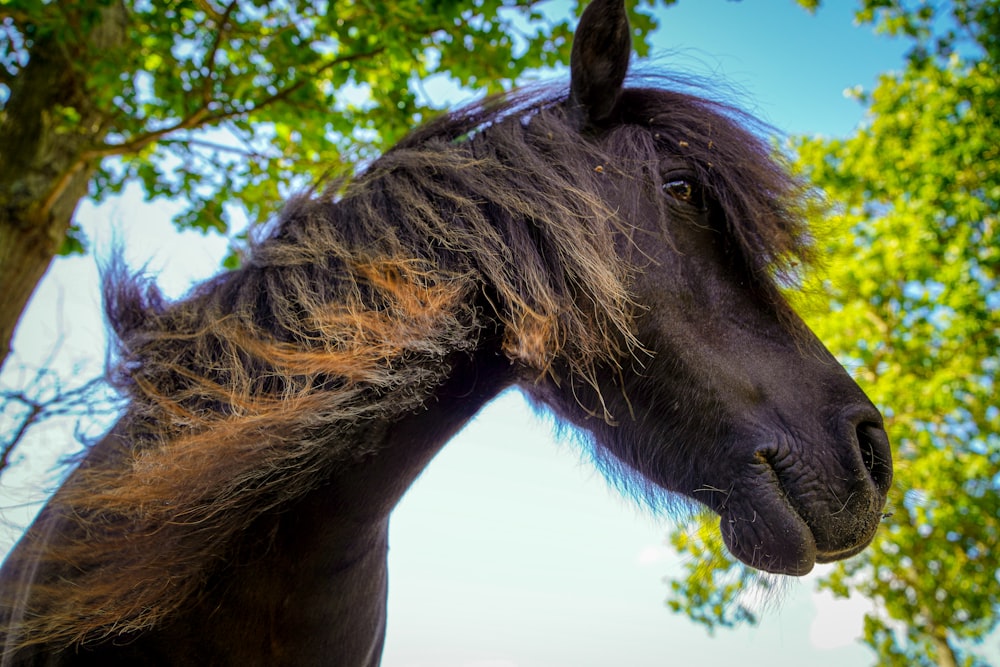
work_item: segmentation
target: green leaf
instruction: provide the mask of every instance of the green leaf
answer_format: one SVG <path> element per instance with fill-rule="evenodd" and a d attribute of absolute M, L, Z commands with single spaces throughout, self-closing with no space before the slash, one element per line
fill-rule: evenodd
<path fill-rule="evenodd" d="M 67 231 L 63 239 L 57 254 L 63 256 L 82 254 L 86 253 L 86 238 L 84 232 L 78 225 L 74 224 Z"/>

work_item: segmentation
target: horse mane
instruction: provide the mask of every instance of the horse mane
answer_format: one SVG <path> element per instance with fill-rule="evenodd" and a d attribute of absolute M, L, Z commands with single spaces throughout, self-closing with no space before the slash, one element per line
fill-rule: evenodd
<path fill-rule="evenodd" d="M 373 430 L 421 407 L 448 374 L 455 355 L 474 349 L 485 329 L 499 327 L 505 353 L 524 370 L 525 380 L 596 382 L 597 368 L 614 368 L 642 349 L 632 326 L 638 310 L 629 287 L 644 240 L 627 222 L 647 187 L 656 187 L 658 156 L 665 147 L 690 161 L 721 207 L 738 250 L 763 287 L 771 291 L 776 262 L 800 253 L 805 231 L 797 214 L 799 189 L 759 137 L 744 128 L 734 111 L 691 95 L 654 88 L 627 88 L 614 124 L 595 141 L 581 141 L 579 129 L 564 110 L 565 92 L 530 92 L 488 99 L 430 122 L 370 165 L 338 196 L 321 192 L 298 197 L 253 242 L 244 266 L 205 282 L 177 302 L 168 302 L 150 281 L 114 264 L 105 275 L 106 314 L 117 336 L 112 381 L 131 403 L 110 436 L 111 454 L 86 458 L 45 510 L 49 531 L 29 532 L 8 568 L 52 573 L 33 585 L 23 621 L 8 631 L 22 643 L 93 641 L 154 626 L 195 595 L 237 536 L 262 514 L 301 498 L 343 465 L 374 454 Z M 603 180 L 615 173 L 637 178 L 633 203 L 612 211 L 598 196 Z M 603 419 L 614 420 L 603 405 L 586 406 Z"/>

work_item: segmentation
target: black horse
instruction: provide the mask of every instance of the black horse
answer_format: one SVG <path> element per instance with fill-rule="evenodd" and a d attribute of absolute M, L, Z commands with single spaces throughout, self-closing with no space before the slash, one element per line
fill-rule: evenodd
<path fill-rule="evenodd" d="M 151 284 L 113 268 L 105 290 L 109 318 L 119 337 L 114 381 L 130 398 L 129 408 L 107 437 L 92 447 L 7 560 L 0 576 L 4 665 L 377 665 L 385 629 L 387 525 L 394 505 L 436 452 L 491 398 L 512 385 L 588 434 L 604 466 L 652 497 L 670 490 L 698 500 L 717 512 L 731 553 L 758 569 L 795 575 L 862 550 L 876 530 L 892 475 L 888 442 L 877 409 L 792 311 L 780 291 L 782 277 L 810 255 L 802 189 L 733 109 L 662 87 L 623 87 L 632 50 L 622 0 L 594 0 L 581 19 L 573 47 L 569 94 L 522 93 L 485 101 L 430 123 L 376 161 L 339 197 L 312 195 L 294 200 L 239 269 L 208 281 L 179 302 L 167 303 Z"/>

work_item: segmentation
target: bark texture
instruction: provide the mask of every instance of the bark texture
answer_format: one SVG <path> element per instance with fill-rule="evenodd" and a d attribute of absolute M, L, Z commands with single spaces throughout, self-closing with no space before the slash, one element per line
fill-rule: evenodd
<path fill-rule="evenodd" d="M 125 39 L 126 10 L 121 3 L 113 3 L 78 21 L 73 38 L 32 24 L 19 26 L 28 38 L 29 62 L 10 79 L 10 95 L 0 114 L 0 367 L 8 356 L 15 327 L 30 298 L 63 243 L 79 202 L 87 193 L 88 183 L 100 158 L 98 148 L 106 137 L 112 116 L 95 102 L 91 82 L 94 61 L 121 47 Z"/>

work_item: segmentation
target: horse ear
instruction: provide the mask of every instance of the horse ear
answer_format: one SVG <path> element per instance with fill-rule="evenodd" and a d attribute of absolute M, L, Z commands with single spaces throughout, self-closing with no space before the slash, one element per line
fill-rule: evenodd
<path fill-rule="evenodd" d="M 608 118 L 617 103 L 627 71 L 631 50 L 630 29 L 623 0 L 593 0 L 583 13 L 574 37 L 571 55 L 571 68 L 570 107 L 582 116 L 583 125 L 596 124 Z"/>

